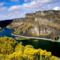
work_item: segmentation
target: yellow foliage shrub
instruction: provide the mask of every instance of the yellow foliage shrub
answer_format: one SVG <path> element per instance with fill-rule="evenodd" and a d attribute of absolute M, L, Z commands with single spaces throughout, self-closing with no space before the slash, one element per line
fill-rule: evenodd
<path fill-rule="evenodd" d="M 23 46 L 22 43 L 18 43 L 14 49 L 13 46 L 16 42 L 15 40 L 14 42 L 14 39 L 6 37 L 1 37 L 0 40 L 0 60 L 58 60 L 59 58 L 55 56 L 53 56 L 51 52 L 47 52 L 46 50 L 43 50 L 39 48 L 40 49 L 36 49 L 31 45 L 29 45 Z M 12 40 L 12 41 L 11 42 L 11 40 Z"/>

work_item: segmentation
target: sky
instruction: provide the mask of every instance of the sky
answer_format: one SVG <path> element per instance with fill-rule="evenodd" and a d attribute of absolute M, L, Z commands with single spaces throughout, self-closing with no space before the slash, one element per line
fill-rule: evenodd
<path fill-rule="evenodd" d="M 29 13 L 33 13 L 37 11 L 50 10 L 60 10 L 60 0 L 0 0 L 0 21 L 3 20 L 7 20 L 16 18 L 20 18 L 25 16 L 25 14 Z"/>

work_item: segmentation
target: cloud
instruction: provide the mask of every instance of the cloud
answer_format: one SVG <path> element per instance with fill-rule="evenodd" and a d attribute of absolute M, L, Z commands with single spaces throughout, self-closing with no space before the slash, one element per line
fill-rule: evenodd
<path fill-rule="evenodd" d="M 31 2 L 22 4 L 23 5 L 19 5 L 11 6 L 9 9 L 9 11 L 14 11 L 12 10 L 16 11 L 14 10 L 26 9 L 34 9 L 39 7 L 40 10 L 40 6 L 41 6 L 46 3 L 50 2 L 52 0 L 32 0 Z M 29 0 L 24 0 L 27 1 Z"/>
<path fill-rule="evenodd" d="M 11 12 L 0 14 L 0 20 L 7 20 L 11 19 L 24 17 L 25 13 L 23 11 L 23 15 L 21 11 L 13 11 Z"/>
<path fill-rule="evenodd" d="M 25 4 L 21 5 L 24 7 L 22 8 L 27 8 L 27 9 L 31 8 L 36 7 L 36 3 L 37 2 L 33 1 L 30 3 Z"/>
<path fill-rule="evenodd" d="M 11 0 L 11 2 L 19 2 L 19 0 Z"/>
<path fill-rule="evenodd" d="M 5 7 L 0 7 L 0 12 L 6 11 L 7 8 Z"/>
<path fill-rule="evenodd" d="M 51 2 L 51 0 L 33 0 L 33 1 L 41 3 L 44 3 Z"/>
<path fill-rule="evenodd" d="M 52 0 L 29 0 L 30 1 L 32 2 L 27 2 L 29 1 L 27 0 L 24 1 L 29 3 L 25 3 L 21 5 L 14 5 L 7 8 L 8 7 L 0 7 L 1 8 L 0 11 L 3 11 L 1 10 L 6 11 L 4 10 L 8 11 L 6 13 L 2 15 L 0 13 L 0 19 L 9 19 L 22 17 L 27 13 L 31 13 L 36 11 L 46 9 L 50 9 L 52 6 L 49 7 L 49 5 L 45 5 L 47 6 L 44 5 L 52 2 Z M 57 9 L 60 9 L 59 7 L 54 7 L 55 11 Z M 13 0 L 16 1 L 18 0 Z"/>
<path fill-rule="evenodd" d="M 51 2 L 51 0 L 32 0 L 30 3 L 24 4 L 24 7 L 29 8 L 38 7 L 46 3 Z"/>
<path fill-rule="evenodd" d="M 14 5 L 16 6 L 12 6 L 7 10 L 11 11 L 15 11 L 20 9 L 21 7 L 21 5 Z"/>
<path fill-rule="evenodd" d="M 0 7 L 4 5 L 5 3 L 4 2 L 0 2 Z"/>
<path fill-rule="evenodd" d="M 24 10 L 31 9 L 37 6 L 36 3 L 37 2 L 32 1 L 34 2 L 29 3 L 25 3 L 22 5 L 15 5 L 8 8 L 8 11 L 16 11 L 21 10 L 24 9 L 22 10 L 26 9 Z"/>
<path fill-rule="evenodd" d="M 33 0 L 24 0 L 24 2 L 27 2 L 25 3 L 30 2 Z"/>
<path fill-rule="evenodd" d="M 52 9 L 54 10 L 60 10 L 60 7 L 57 6 Z"/>
<path fill-rule="evenodd" d="M 4 2 L 0 2 L 0 12 L 4 11 L 8 8 L 4 6 L 5 3 Z"/>

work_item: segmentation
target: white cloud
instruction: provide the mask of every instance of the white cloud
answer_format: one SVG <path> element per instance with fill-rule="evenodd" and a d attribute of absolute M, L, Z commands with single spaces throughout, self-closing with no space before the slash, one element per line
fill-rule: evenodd
<path fill-rule="evenodd" d="M 46 3 L 48 3 L 52 1 L 53 0 L 32 0 L 30 3 L 24 4 L 24 7 L 28 8 L 32 8 L 35 7 L 33 8 L 38 7 Z"/>
<path fill-rule="evenodd" d="M 26 9 L 32 8 L 36 6 L 36 2 L 34 1 L 30 2 L 32 3 L 23 4 L 22 7 L 24 8 L 28 8 Z"/>
<path fill-rule="evenodd" d="M 53 0 L 32 0 L 40 3 L 44 3 L 51 2 Z"/>
<path fill-rule="evenodd" d="M 15 10 L 14 11 L 16 10 L 25 9 L 34 9 L 38 7 L 39 7 L 40 10 L 40 6 L 41 6 L 46 3 L 51 2 L 51 0 L 33 0 L 29 3 L 25 3 L 22 5 L 11 6 L 8 10 L 11 11 Z M 27 1 L 28 0 L 26 0 L 26 1 Z"/>
<path fill-rule="evenodd" d="M 16 6 L 12 6 L 7 10 L 11 11 L 15 11 L 20 9 L 21 7 L 21 5 L 14 5 Z"/>
<path fill-rule="evenodd" d="M 4 4 L 4 2 L 0 2 L 0 12 L 1 12 L 7 9 L 7 7 L 4 7 L 5 2 Z"/>
<path fill-rule="evenodd" d="M 24 16 L 24 14 L 37 11 L 37 10 L 41 10 L 41 6 L 52 1 L 53 0 L 31 0 L 31 2 L 29 3 L 25 3 L 21 5 L 15 5 L 8 8 L 6 8 L 2 9 L 4 8 L 0 9 L 1 11 L 5 9 L 9 10 L 6 12 L 6 14 L 2 15 L 0 15 L 1 20 L 2 19 L 6 19 L 17 18 Z M 14 0 L 14 1 L 15 1 L 16 0 Z M 27 1 L 28 1 L 29 0 L 27 0 Z M 1 18 L 2 17 L 4 18 Z"/>
<path fill-rule="evenodd" d="M 16 11 L 23 9 L 30 9 L 36 7 L 36 2 L 32 1 L 34 2 L 28 3 L 26 3 L 22 5 L 16 5 L 12 6 L 7 10 L 10 11 L 14 11 L 18 10 Z"/>
<path fill-rule="evenodd" d="M 54 10 L 60 10 L 60 7 L 57 6 L 52 9 Z"/>
<path fill-rule="evenodd" d="M 0 12 L 6 11 L 7 9 L 7 7 L 0 7 Z"/>
<path fill-rule="evenodd" d="M 19 2 L 19 0 L 11 0 L 11 2 Z"/>
<path fill-rule="evenodd" d="M 0 4 L 0 7 L 4 5 L 4 3 L 2 1 Z"/>
<path fill-rule="evenodd" d="M 5 20 L 17 18 L 24 17 L 24 13 L 25 15 L 24 11 L 22 15 L 22 12 L 18 11 L 13 11 L 11 12 L 0 14 L 0 20 Z"/>
<path fill-rule="evenodd" d="M 33 0 L 24 0 L 24 2 L 31 2 Z"/>

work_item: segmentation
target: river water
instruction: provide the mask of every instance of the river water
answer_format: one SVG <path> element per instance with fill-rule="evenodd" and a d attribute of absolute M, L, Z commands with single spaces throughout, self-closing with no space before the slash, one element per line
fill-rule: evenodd
<path fill-rule="evenodd" d="M 13 30 L 8 28 L 2 28 L 4 29 L 0 29 L 0 37 L 5 36 L 13 37 L 12 36 L 12 34 Z"/>

